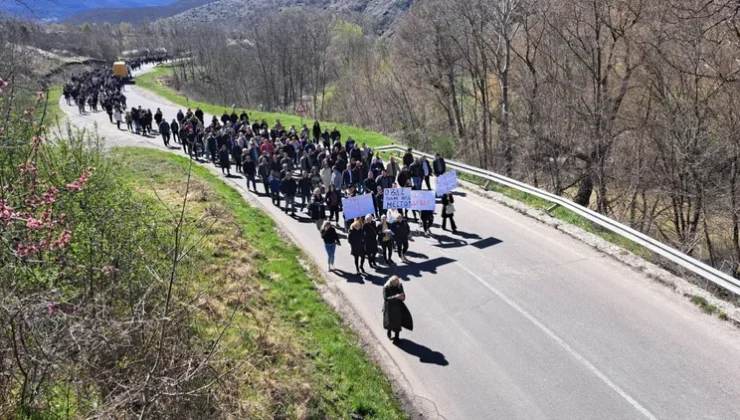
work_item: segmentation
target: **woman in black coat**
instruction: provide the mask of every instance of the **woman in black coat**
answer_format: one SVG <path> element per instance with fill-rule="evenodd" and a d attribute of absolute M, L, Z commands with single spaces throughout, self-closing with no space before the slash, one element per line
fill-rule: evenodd
<path fill-rule="evenodd" d="M 395 223 L 393 223 L 391 228 L 393 232 L 393 237 L 396 244 L 399 257 L 402 261 L 407 261 L 405 256 L 408 250 L 409 246 L 410 227 L 409 227 L 408 223 L 403 216 L 399 214 Z"/>
<path fill-rule="evenodd" d="M 454 197 L 450 191 L 442 196 L 442 229 L 446 231 L 446 224 L 449 218 L 451 227 L 453 233 L 456 233 L 457 230 L 456 225 L 454 218 L 454 214 L 455 210 L 454 205 Z"/>
<path fill-rule="evenodd" d="M 219 153 L 219 160 L 222 171 L 222 173 L 226 172 L 228 177 L 230 174 L 230 154 L 226 144 L 221 146 Z"/>
<path fill-rule="evenodd" d="M 408 309 L 405 304 L 405 292 L 398 276 L 392 276 L 383 288 L 384 307 L 383 308 L 383 326 L 387 331 L 388 338 L 391 339 L 391 331 L 395 333 L 393 340 L 396 345 L 399 341 L 399 334 L 402 328 L 413 330 L 413 319 Z"/>
<path fill-rule="evenodd" d="M 251 154 L 243 154 L 242 156 L 243 160 L 242 165 L 242 169 L 245 175 L 246 179 L 247 189 L 249 190 L 250 181 L 252 183 L 254 192 L 257 193 L 256 180 L 256 165 L 252 158 Z"/>
<path fill-rule="evenodd" d="M 376 261 L 376 256 L 378 247 L 377 234 L 378 236 L 376 225 L 371 214 L 365 217 L 365 223 L 363 227 L 365 246 L 366 253 L 369 264 L 371 268 L 378 268 Z"/>
<path fill-rule="evenodd" d="M 321 229 L 323 225 L 326 218 L 324 199 L 319 188 L 316 188 L 313 192 L 310 202 L 309 207 L 309 213 L 312 220 L 316 223 L 317 229 Z"/>
<path fill-rule="evenodd" d="M 362 223 L 361 219 L 357 219 L 352 224 L 349 231 L 348 239 L 351 249 L 351 254 L 353 255 L 356 268 L 357 274 L 366 273 L 364 269 L 364 264 L 366 251 L 365 246 L 365 236 L 362 227 Z"/>

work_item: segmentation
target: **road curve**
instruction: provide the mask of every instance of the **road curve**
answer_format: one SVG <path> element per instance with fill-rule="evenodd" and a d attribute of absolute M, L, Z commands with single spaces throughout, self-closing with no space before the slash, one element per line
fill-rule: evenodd
<path fill-rule="evenodd" d="M 410 247 L 410 264 L 373 271 L 363 281 L 351 274 L 355 271 L 346 240 L 337 251 L 337 268 L 347 275 L 327 275 L 372 330 L 418 398 L 436 410 L 424 418 L 471 419 L 740 419 L 740 332 L 727 323 L 701 313 L 691 303 L 630 268 L 567 235 L 501 205 L 461 190 L 456 200 L 459 235 L 441 231 L 436 218 L 432 237 L 415 236 Z M 397 347 L 387 340 L 382 325 L 382 285 L 391 273 L 402 276 L 416 330 L 402 333 L 403 342 Z M 99 132 L 112 145 L 147 145 L 164 149 L 161 139 L 146 139 L 115 128 L 104 113 L 80 116 L 62 101 L 61 106 L 75 125 L 92 128 L 97 122 Z M 294 220 L 270 204 L 269 197 L 258 198 L 272 217 L 287 225 L 304 250 L 325 269 L 325 253 L 315 225 Z M 128 105 L 161 110 L 169 120 L 182 108 L 137 87 L 127 87 Z M 230 182 L 244 189 L 244 179 Z"/>

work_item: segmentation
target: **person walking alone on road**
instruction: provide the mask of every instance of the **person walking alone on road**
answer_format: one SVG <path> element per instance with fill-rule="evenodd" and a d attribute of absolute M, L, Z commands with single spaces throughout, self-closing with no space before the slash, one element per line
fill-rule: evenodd
<path fill-rule="evenodd" d="M 393 225 L 394 240 L 395 240 L 399 257 L 403 261 L 407 261 L 405 256 L 409 248 L 409 244 L 410 228 L 407 221 L 405 220 L 403 216 L 399 214 L 397 217 L 396 221 Z"/>
<path fill-rule="evenodd" d="M 363 226 L 365 250 L 368 261 L 371 268 L 378 268 L 376 261 L 376 256 L 378 248 L 378 236 L 376 224 L 372 215 L 367 215 Z"/>
<path fill-rule="evenodd" d="M 364 240 L 365 236 L 362 229 L 362 221 L 358 218 L 351 224 L 349 232 L 348 239 L 351 249 L 351 254 L 353 255 L 357 274 L 360 275 L 365 272 L 364 265 L 366 252 Z"/>
<path fill-rule="evenodd" d="M 450 221 L 450 225 L 453 233 L 457 232 L 456 224 L 454 218 L 455 209 L 454 204 L 454 198 L 452 193 L 448 192 L 442 196 L 442 229 L 446 231 L 446 225 L 448 218 Z"/>
<path fill-rule="evenodd" d="M 392 331 L 394 334 L 393 339 L 394 345 L 399 343 L 399 335 L 402 328 L 413 331 L 413 319 L 405 303 L 406 296 L 399 277 L 394 275 L 386 283 L 383 288 L 383 297 L 384 301 L 383 314 L 383 326 L 387 331 L 387 336 L 390 340 Z"/>
<path fill-rule="evenodd" d="M 231 176 L 230 171 L 230 156 L 229 151 L 226 144 L 223 144 L 219 152 L 220 164 L 222 172 L 227 174 L 227 176 Z"/>
<path fill-rule="evenodd" d="M 324 221 L 323 226 L 321 230 L 321 236 L 324 243 L 328 258 L 328 267 L 329 271 L 334 271 L 334 262 L 335 256 L 336 246 L 340 244 L 339 236 L 334 227 L 330 221 Z"/>

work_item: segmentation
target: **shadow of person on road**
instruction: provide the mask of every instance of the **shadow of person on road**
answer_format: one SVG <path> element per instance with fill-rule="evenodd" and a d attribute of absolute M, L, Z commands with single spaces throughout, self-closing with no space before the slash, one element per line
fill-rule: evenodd
<path fill-rule="evenodd" d="M 449 363 L 444 354 L 441 353 L 407 339 L 400 339 L 396 346 L 407 353 L 414 356 L 418 357 L 420 362 L 423 363 L 435 364 L 441 366 L 448 366 Z"/>
<path fill-rule="evenodd" d="M 421 278 L 423 273 L 436 274 L 439 267 L 455 262 L 455 260 L 445 257 L 437 258 L 418 263 L 412 262 L 406 265 L 399 265 L 380 267 L 375 271 L 385 277 L 393 275 L 398 275 L 403 281 L 410 281 L 412 277 Z M 380 283 L 380 285 L 384 284 L 384 281 Z"/>
<path fill-rule="evenodd" d="M 453 234 L 461 237 L 468 240 L 479 240 L 483 238 L 477 234 L 464 232 L 459 230 L 457 232 L 453 233 Z"/>
<path fill-rule="evenodd" d="M 460 239 L 451 237 L 447 235 L 438 234 L 432 233 L 431 237 L 437 240 L 438 243 L 433 246 L 444 249 L 449 249 L 462 247 L 467 245 L 467 242 Z"/>
<path fill-rule="evenodd" d="M 347 272 L 343 270 L 335 268 L 333 271 L 333 273 L 342 278 L 346 279 L 348 283 L 353 283 L 364 284 L 365 282 L 363 276 L 353 273 Z"/>
<path fill-rule="evenodd" d="M 232 174 L 228 175 L 226 175 L 227 178 L 234 179 L 243 179 L 243 177 L 238 175 Z"/>

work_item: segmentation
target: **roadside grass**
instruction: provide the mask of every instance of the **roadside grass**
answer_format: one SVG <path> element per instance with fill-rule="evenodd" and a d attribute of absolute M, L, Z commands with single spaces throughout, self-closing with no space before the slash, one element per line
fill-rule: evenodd
<path fill-rule="evenodd" d="M 695 305 L 699 307 L 702 311 L 710 315 L 714 314 L 719 310 L 715 305 L 711 304 L 703 297 L 695 295 L 691 297 L 691 302 Z M 719 315 L 720 319 L 725 319 L 727 319 L 727 315 L 722 311 Z M 725 318 L 722 317 L 723 313 Z"/>
<path fill-rule="evenodd" d="M 136 86 L 147 89 L 172 102 L 181 106 L 194 109 L 198 107 L 206 113 L 218 116 L 222 115 L 224 111 L 231 113 L 231 105 L 220 106 L 191 100 L 165 84 L 164 79 L 172 75 L 172 68 L 166 65 L 156 67 L 153 71 L 135 77 Z M 398 143 L 397 141 L 385 135 L 349 125 L 325 121 L 321 121 L 321 128 L 331 131 L 334 126 L 341 132 L 343 140 L 351 137 L 359 143 L 365 142 L 370 147 L 375 147 Z M 260 111 L 245 109 L 249 115 L 251 121 L 265 119 L 271 126 L 278 118 L 284 126 L 295 125 L 299 131 L 302 123 L 307 125 L 311 129 L 313 125 L 313 118 L 301 118 L 295 115 Z M 236 108 L 237 114 L 244 108 Z"/>
<path fill-rule="evenodd" d="M 60 100 L 62 95 L 62 85 L 54 85 L 49 89 L 48 94 L 48 99 L 46 112 L 45 121 L 56 124 L 58 122 L 63 122 L 66 118 L 59 105 Z M 53 124 L 46 124 L 51 125 Z"/>
<path fill-rule="evenodd" d="M 198 269 L 202 275 L 192 291 L 197 298 L 194 304 L 204 311 L 197 328 L 205 337 L 215 339 L 221 326 L 234 314 L 231 326 L 223 337 L 223 357 L 235 364 L 244 364 L 245 376 L 240 388 L 233 391 L 256 411 L 250 418 L 369 418 L 388 419 L 405 418 L 386 377 L 362 350 L 355 335 L 342 325 L 341 319 L 323 300 L 301 260 L 305 258 L 300 249 L 281 238 L 272 219 L 261 211 L 246 204 L 239 193 L 205 168 L 193 165 L 188 218 L 208 232 L 197 248 Z M 125 148 L 112 151 L 121 181 L 136 191 L 173 206 L 181 205 L 190 161 L 184 157 L 145 148 Z M 269 406 L 274 397 L 281 400 L 279 407 Z"/>

